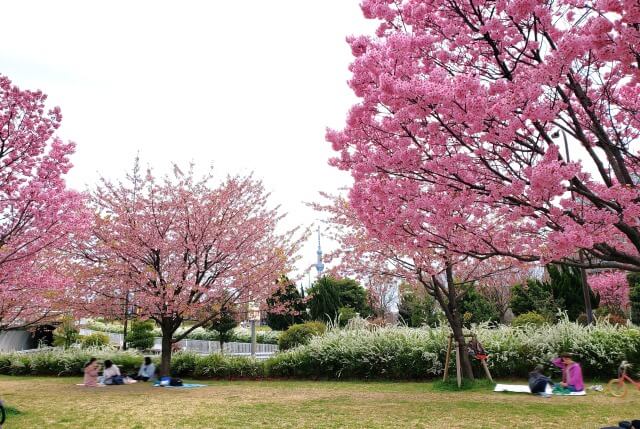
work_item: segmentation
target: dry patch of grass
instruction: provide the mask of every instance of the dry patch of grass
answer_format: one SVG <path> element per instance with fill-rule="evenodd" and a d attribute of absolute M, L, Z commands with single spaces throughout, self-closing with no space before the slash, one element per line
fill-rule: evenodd
<path fill-rule="evenodd" d="M 640 394 L 635 391 L 624 399 L 616 399 L 602 393 L 591 393 L 585 397 L 555 397 L 547 399 L 527 395 L 494 393 L 487 387 L 461 392 L 450 392 L 435 390 L 432 383 L 282 381 L 211 381 L 207 387 L 187 390 L 154 388 L 145 383 L 92 389 L 76 386 L 78 378 L 14 377 L 0 376 L 0 394 L 6 403 L 18 411 L 10 416 L 5 427 L 9 429 L 42 427 L 63 428 L 202 428 L 257 427 L 290 428 L 376 428 L 391 427 L 414 428 L 528 428 L 533 427 L 556 428 L 576 427 L 583 428 L 599 428 L 625 419 L 640 418 Z"/>

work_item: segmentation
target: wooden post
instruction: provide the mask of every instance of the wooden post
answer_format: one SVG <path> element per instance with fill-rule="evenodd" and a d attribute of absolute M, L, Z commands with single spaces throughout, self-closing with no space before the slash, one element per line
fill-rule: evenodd
<path fill-rule="evenodd" d="M 456 340 L 455 344 L 456 348 L 456 368 L 457 382 L 459 389 L 461 386 L 461 379 L 462 379 L 461 375 L 460 354 L 460 349 L 459 344 Z"/>
<path fill-rule="evenodd" d="M 450 357 L 452 346 L 452 342 L 453 340 L 452 335 L 449 335 L 448 344 L 446 355 L 444 371 L 443 382 L 447 380 L 450 361 Z"/>
<path fill-rule="evenodd" d="M 491 375 L 487 364 L 485 359 L 482 359 L 481 362 L 484 369 L 486 375 L 489 380 L 493 383 L 493 380 Z"/>
<path fill-rule="evenodd" d="M 448 377 L 449 367 L 451 359 L 452 346 L 454 342 L 452 333 L 449 337 L 445 361 L 445 365 L 443 378 L 443 382 L 447 381 Z M 459 389 L 461 386 L 462 379 L 461 372 L 461 366 L 460 347 L 458 342 L 456 340 L 455 344 L 456 362 L 456 370 L 457 382 Z M 485 359 L 481 359 L 481 364 L 488 379 L 493 383 L 493 380 L 489 369 Z M 463 336 L 472 338 L 477 341 L 476 334 L 466 334 Z"/>

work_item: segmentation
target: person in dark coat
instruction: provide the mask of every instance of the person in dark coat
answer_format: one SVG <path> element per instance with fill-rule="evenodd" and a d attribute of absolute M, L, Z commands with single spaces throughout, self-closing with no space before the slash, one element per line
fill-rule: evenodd
<path fill-rule="evenodd" d="M 546 392 L 547 385 L 552 384 L 550 378 L 543 374 L 543 365 L 537 365 L 532 372 L 529 373 L 529 387 L 532 394 L 540 394 Z"/>

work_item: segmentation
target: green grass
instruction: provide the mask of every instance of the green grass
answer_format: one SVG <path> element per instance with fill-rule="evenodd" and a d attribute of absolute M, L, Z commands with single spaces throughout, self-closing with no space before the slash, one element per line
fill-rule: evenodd
<path fill-rule="evenodd" d="M 208 387 L 190 390 L 153 388 L 147 383 L 99 388 L 85 388 L 74 384 L 81 382 L 78 378 L 30 377 L 0 376 L 0 396 L 11 409 L 5 429 L 48 427 L 53 428 L 236 428 L 254 427 L 267 428 L 459 428 L 597 428 L 615 423 L 623 419 L 640 418 L 640 392 L 633 390 L 625 399 L 616 399 L 604 393 L 590 393 L 585 397 L 555 397 L 547 399 L 523 394 L 493 393 L 491 385 L 481 382 L 461 392 L 439 382 L 333 382 L 317 381 L 207 381 Z"/>

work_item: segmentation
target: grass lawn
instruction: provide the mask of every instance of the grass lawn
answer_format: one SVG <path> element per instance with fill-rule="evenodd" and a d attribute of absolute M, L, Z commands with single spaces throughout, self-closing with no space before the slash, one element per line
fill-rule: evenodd
<path fill-rule="evenodd" d="M 18 377 L 0 376 L 0 396 L 11 409 L 4 429 L 25 428 L 338 428 L 426 427 L 431 428 L 597 428 L 615 423 L 623 419 L 640 418 L 640 393 L 634 390 L 624 399 L 616 399 L 604 393 L 591 392 L 585 397 L 553 397 L 547 399 L 524 394 L 493 393 L 489 385 L 465 391 L 450 391 L 435 383 L 383 382 L 242 381 L 205 381 L 207 387 L 189 390 L 154 388 L 145 383 L 99 388 L 85 388 L 74 384 L 81 382 L 81 378 Z"/>

